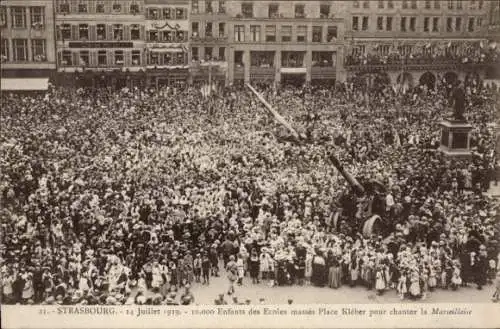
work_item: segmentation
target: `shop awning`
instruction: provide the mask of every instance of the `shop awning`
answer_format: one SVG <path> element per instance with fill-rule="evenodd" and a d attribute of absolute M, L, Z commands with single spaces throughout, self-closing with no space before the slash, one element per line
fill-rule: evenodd
<path fill-rule="evenodd" d="M 184 52 L 182 48 L 151 48 L 150 51 L 154 53 L 180 53 Z"/>
<path fill-rule="evenodd" d="M 1 91 L 42 91 L 48 89 L 48 78 L 1 78 Z"/>

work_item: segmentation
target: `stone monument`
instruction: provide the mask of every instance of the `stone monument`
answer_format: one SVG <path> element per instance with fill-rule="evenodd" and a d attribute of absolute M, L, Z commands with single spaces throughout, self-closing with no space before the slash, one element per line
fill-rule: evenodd
<path fill-rule="evenodd" d="M 451 97 L 451 100 L 454 111 L 453 116 L 440 122 L 441 130 L 440 150 L 448 156 L 459 157 L 471 157 L 470 142 L 470 133 L 473 128 L 466 120 L 464 115 L 465 111 L 465 92 L 463 86 L 459 85 L 454 90 Z"/>

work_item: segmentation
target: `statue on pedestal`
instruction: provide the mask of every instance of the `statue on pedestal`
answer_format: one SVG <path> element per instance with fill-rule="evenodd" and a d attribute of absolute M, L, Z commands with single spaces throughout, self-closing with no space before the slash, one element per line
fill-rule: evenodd
<path fill-rule="evenodd" d="M 463 122 L 467 121 L 464 115 L 465 111 L 465 106 L 466 100 L 465 91 L 462 83 L 458 82 L 452 93 L 451 98 L 452 105 L 454 110 L 453 116 L 453 120 Z"/>

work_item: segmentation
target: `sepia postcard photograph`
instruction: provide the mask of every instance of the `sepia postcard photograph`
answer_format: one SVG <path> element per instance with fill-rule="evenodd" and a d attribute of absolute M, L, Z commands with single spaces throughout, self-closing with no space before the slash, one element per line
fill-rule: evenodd
<path fill-rule="evenodd" d="M 300 0 L 1 0 L 0 223 L 0 296 L 2 328 L 111 328 L 362 327 L 500 327 L 500 169 L 499 165 L 500 35 L 500 1 L 496 0 Z"/>

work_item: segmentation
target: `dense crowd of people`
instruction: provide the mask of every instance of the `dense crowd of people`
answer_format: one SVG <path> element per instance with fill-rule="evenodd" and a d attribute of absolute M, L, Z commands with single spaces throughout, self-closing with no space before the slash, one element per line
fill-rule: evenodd
<path fill-rule="evenodd" d="M 304 138 L 296 142 L 246 87 L 230 86 L 207 98 L 195 87 L 123 91 L 53 88 L 45 95 L 2 94 L 2 126 L 0 157 L 2 302 L 8 304 L 196 304 L 192 290 L 218 276 L 228 276 L 227 294 L 234 294 L 238 284 L 256 284 L 263 281 L 271 285 L 364 286 L 381 294 L 394 289 L 402 298 L 423 298 L 436 289 L 455 289 L 474 284 L 480 289 L 497 278 L 500 263 L 497 203 L 483 194 L 497 174 L 495 132 L 488 123 L 495 122 L 498 91 L 477 85 L 467 87 L 467 119 L 473 126 L 471 160 L 447 158 L 438 151 L 440 136 L 438 121 L 449 114 L 449 98 L 440 81 L 434 90 L 418 87 L 402 95 L 393 86 L 360 88 L 353 82 L 322 88 L 302 87 L 258 88 L 264 96 Z M 383 234 L 362 234 L 361 229 L 365 216 L 356 209 L 360 199 L 328 159 L 334 153 L 346 170 L 366 186 L 373 186 L 371 214 L 377 214 L 386 229 Z M 214 303 L 225 303 L 223 294 Z"/>

